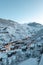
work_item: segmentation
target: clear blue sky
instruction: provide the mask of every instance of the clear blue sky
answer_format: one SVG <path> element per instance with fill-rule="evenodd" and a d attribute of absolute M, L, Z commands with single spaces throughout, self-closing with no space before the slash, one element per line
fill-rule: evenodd
<path fill-rule="evenodd" d="M 9 19 L 22 23 L 31 22 L 38 22 L 43 24 L 43 0 L 0 0 L 0 18 Z"/>

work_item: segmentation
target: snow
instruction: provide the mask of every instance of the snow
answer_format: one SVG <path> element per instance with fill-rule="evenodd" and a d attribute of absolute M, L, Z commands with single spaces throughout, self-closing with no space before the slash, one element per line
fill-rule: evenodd
<path fill-rule="evenodd" d="M 22 47 L 14 50 L 11 50 L 5 53 L 0 53 L 0 58 L 1 58 L 4 60 L 2 61 L 6 60 L 7 64 L 8 65 L 9 65 L 8 62 L 8 60 L 10 64 L 11 63 L 11 65 L 16 65 L 11 62 L 15 62 L 16 61 L 16 62 L 20 62 L 19 65 L 37 65 L 38 61 L 37 63 L 37 56 L 39 61 L 41 59 L 39 58 L 41 54 L 40 53 L 41 49 L 42 51 L 43 43 L 43 29 L 42 25 L 36 24 L 35 22 L 34 26 L 31 22 L 32 26 L 28 24 L 24 24 L 22 25 L 10 20 L 0 20 L 0 45 L 1 43 L 0 48 L 1 50 L 6 49 L 1 46 L 3 42 L 3 45 L 7 43 L 15 41 L 21 40 L 25 43 L 21 43 L 20 46 Z M 42 59 L 43 61 L 43 54 L 40 62 L 40 65 L 42 65 L 43 64 Z M 10 57 L 7 57 L 7 53 L 8 55 L 12 54 L 11 55 Z M 30 45 L 30 48 L 29 45 L 32 41 L 34 42 Z M 12 48 L 14 48 L 14 46 L 9 47 Z M 30 39 L 27 37 L 32 37 Z M 26 49 L 25 53 L 23 50 L 25 50 Z M 16 54 L 14 53 L 12 52 L 16 52 Z M 28 46 L 28 49 L 25 48 L 27 48 Z M 35 43 L 35 45 L 33 44 Z M 16 45 L 18 45 L 17 43 Z M 3 59 L 4 57 L 5 59 Z M 36 25 L 36 26 L 35 27 L 35 25 Z M 38 33 L 38 31 L 39 31 L 39 32 Z M 36 35 L 36 36 L 35 37 L 35 35 Z M 29 39 L 26 39 L 27 38 Z M 26 40 L 23 40 L 24 39 Z M 35 42 L 34 41 L 35 39 Z M 19 43 L 19 42 L 18 41 L 18 43 Z M 23 44 L 23 45 L 22 46 L 22 44 Z M 33 49 L 32 50 L 32 48 L 33 48 Z M 16 59 L 17 60 L 15 60 L 15 59 Z M 23 61 L 23 62 L 22 63 L 22 61 Z"/>
<path fill-rule="evenodd" d="M 38 26 L 37 27 L 33 26 L 29 26 L 28 24 L 22 24 L 22 25 L 18 23 L 11 20 L 0 19 L 0 32 L 3 31 L 1 32 L 5 32 L 0 34 L 1 38 L 0 36 L 0 42 L 2 43 L 6 42 L 4 43 L 8 43 L 13 40 L 13 41 L 16 40 L 14 41 L 19 40 L 20 40 L 27 37 L 28 36 L 30 36 L 38 31 L 42 28 L 41 24 L 39 28 L 39 24 L 37 24 Z M 31 23 L 32 25 L 34 24 L 32 23 Z M 7 34 L 6 32 L 8 32 Z M 35 24 L 36 24 L 36 23 L 35 22 Z M 4 29 L 3 30 L 3 28 L 4 28 Z"/>
<path fill-rule="evenodd" d="M 41 60 L 39 65 L 43 65 L 43 53 L 41 59 Z"/>
<path fill-rule="evenodd" d="M 35 58 L 31 58 L 27 60 L 22 62 L 23 63 L 18 64 L 21 65 L 37 65 L 37 59 Z"/>
<path fill-rule="evenodd" d="M 7 57 L 6 53 L 1 53 L 0 51 L 0 58 L 6 58 Z"/>
<path fill-rule="evenodd" d="M 34 48 L 35 45 L 33 44 L 32 43 L 30 47 Z"/>

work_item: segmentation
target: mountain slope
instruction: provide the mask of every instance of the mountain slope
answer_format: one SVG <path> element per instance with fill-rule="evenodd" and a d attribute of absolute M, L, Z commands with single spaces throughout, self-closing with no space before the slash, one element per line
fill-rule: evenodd
<path fill-rule="evenodd" d="M 40 30 L 43 28 L 43 26 L 40 24 L 34 23 L 24 24 L 20 24 L 14 21 L 10 20 L 0 19 L 0 43 L 8 43 L 14 41 L 23 39 L 29 36 L 30 37 L 35 34 Z"/>

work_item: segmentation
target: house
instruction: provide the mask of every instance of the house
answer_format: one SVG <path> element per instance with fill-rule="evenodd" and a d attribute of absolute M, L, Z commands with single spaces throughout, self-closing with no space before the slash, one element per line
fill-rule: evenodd
<path fill-rule="evenodd" d="M 1 48 L 1 52 L 6 52 L 6 48 Z"/>
<path fill-rule="evenodd" d="M 11 45 L 14 45 L 16 44 L 14 42 L 10 42 L 8 43 L 7 43 L 4 45 L 7 51 L 12 49 L 10 48 L 12 47 L 11 46 L 13 47 L 12 50 L 13 48 L 14 50 L 14 46 Z"/>

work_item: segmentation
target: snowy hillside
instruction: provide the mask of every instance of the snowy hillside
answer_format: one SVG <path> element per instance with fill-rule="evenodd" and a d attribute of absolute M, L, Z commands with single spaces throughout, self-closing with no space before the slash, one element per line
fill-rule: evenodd
<path fill-rule="evenodd" d="M 0 19 L 0 43 L 9 43 L 9 42 L 23 39 L 29 36 L 30 37 L 36 33 L 38 32 L 36 31 L 39 31 L 42 27 L 43 29 L 43 26 L 40 24 L 32 22 L 34 23 L 24 24 L 23 25 L 11 20 Z"/>
<path fill-rule="evenodd" d="M 10 20 L 0 19 L 0 65 L 43 65 L 43 61 L 42 63 L 43 57 L 43 25 L 33 22 L 33 23 L 24 24 L 20 24 L 14 21 Z"/>

